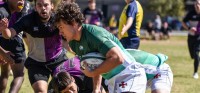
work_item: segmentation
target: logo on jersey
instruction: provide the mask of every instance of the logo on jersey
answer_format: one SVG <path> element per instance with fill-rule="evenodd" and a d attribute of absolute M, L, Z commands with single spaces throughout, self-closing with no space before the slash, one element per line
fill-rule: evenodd
<path fill-rule="evenodd" d="M 83 45 L 79 46 L 79 50 L 83 50 L 83 46 L 81 46 Z"/>
<path fill-rule="evenodd" d="M 38 31 L 40 29 L 37 27 L 33 27 L 33 31 Z"/>

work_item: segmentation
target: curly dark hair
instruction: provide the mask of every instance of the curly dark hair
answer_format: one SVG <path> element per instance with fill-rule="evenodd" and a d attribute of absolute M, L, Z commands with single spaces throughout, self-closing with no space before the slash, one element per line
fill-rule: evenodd
<path fill-rule="evenodd" d="M 82 13 L 81 12 L 81 11 L 77 3 L 71 2 L 73 3 L 62 3 L 59 5 L 55 14 L 55 23 L 60 22 L 58 21 L 62 20 L 68 24 L 70 24 L 70 26 L 73 22 L 77 22 L 80 26 L 84 21 L 85 19 Z"/>

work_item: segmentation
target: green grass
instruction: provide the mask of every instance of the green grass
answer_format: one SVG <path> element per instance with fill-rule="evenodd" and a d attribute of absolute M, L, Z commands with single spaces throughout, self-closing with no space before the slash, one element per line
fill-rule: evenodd
<path fill-rule="evenodd" d="M 169 40 L 165 41 L 147 41 L 143 40 L 141 43 L 141 45 L 140 49 L 143 50 L 154 53 L 158 53 L 160 52 L 165 54 L 168 55 L 169 58 L 167 62 L 170 65 L 174 75 L 174 80 L 173 84 L 172 93 L 199 93 L 200 89 L 199 87 L 200 83 L 200 81 L 192 78 L 193 70 L 193 60 L 190 58 L 189 53 L 187 47 L 187 37 L 173 37 Z"/>
<path fill-rule="evenodd" d="M 150 52 L 155 54 L 160 52 L 165 54 L 168 55 L 169 58 L 167 62 L 171 67 L 172 70 L 174 74 L 174 80 L 173 84 L 172 93 L 200 93 L 200 87 L 199 89 L 200 83 L 200 81 L 192 78 L 193 70 L 193 60 L 190 58 L 189 53 L 187 47 L 187 37 L 171 37 L 170 40 L 164 41 L 156 41 L 142 40 L 141 42 L 140 49 L 143 50 Z M 27 71 L 25 74 L 25 80 L 23 84 L 19 93 L 33 93 L 33 91 L 27 77 Z M 11 77 L 8 79 L 10 80 L 13 78 Z M 150 93 L 148 89 L 147 93 Z M 8 93 L 7 91 L 6 93 Z M 9 82 L 10 84 L 10 81 Z"/>

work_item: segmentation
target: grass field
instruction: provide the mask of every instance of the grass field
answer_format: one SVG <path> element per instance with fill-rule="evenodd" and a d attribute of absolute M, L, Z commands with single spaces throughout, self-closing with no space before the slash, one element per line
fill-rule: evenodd
<path fill-rule="evenodd" d="M 170 40 L 164 41 L 156 41 L 142 40 L 141 42 L 140 49 L 143 50 L 150 52 L 155 54 L 160 52 L 165 54 L 169 56 L 169 60 L 167 62 L 171 67 L 172 70 L 174 74 L 174 81 L 172 91 L 172 93 L 200 93 L 200 80 L 196 80 L 192 78 L 193 70 L 193 60 L 190 58 L 187 47 L 187 37 L 171 37 Z M 33 91 L 27 77 L 27 71 L 25 74 L 25 80 L 19 93 L 33 93 Z M 9 85 L 12 78 L 11 76 L 9 79 Z M 150 93 L 148 89 L 147 93 Z M 6 93 L 8 93 L 7 91 Z"/>

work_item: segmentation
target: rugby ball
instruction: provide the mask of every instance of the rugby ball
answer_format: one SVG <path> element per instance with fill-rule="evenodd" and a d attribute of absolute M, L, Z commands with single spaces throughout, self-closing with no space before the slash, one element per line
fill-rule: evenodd
<path fill-rule="evenodd" d="M 86 54 L 82 56 L 81 61 L 81 67 L 82 69 L 86 69 L 87 66 L 90 71 L 91 71 L 97 68 L 105 59 L 105 57 L 100 53 L 96 52 L 93 52 Z"/>

